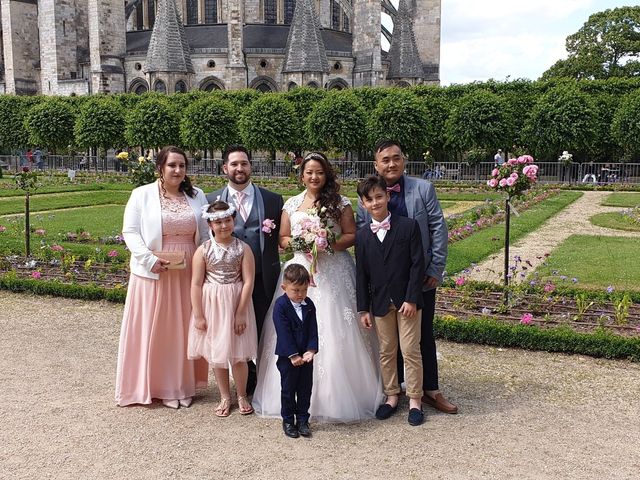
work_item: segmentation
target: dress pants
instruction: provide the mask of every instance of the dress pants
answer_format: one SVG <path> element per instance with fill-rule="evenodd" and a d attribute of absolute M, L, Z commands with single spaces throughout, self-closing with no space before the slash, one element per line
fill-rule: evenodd
<path fill-rule="evenodd" d="M 287 357 L 279 356 L 276 364 L 281 376 L 281 414 L 283 421 L 290 424 L 308 422 L 309 418 L 309 412 L 313 381 L 313 362 L 309 363 L 304 363 L 302 366 L 296 367 L 291 364 L 291 360 Z"/>

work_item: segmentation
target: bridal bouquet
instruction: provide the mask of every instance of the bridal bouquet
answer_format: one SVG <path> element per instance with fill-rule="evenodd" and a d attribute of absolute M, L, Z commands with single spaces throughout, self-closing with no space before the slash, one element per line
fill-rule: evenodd
<path fill-rule="evenodd" d="M 306 210 L 307 218 L 293 225 L 291 233 L 292 237 L 285 255 L 285 261 L 293 258 L 294 252 L 304 252 L 311 263 L 310 272 L 312 276 L 317 270 L 317 257 L 320 252 L 333 253 L 331 242 L 335 241 L 335 234 L 329 224 L 325 206 L 319 209 L 313 208 Z"/>

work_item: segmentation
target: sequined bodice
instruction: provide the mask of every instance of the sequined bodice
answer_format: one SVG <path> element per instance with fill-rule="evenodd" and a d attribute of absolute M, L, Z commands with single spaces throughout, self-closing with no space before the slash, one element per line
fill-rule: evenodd
<path fill-rule="evenodd" d="M 221 245 L 211 240 L 204 243 L 203 248 L 206 264 L 206 277 L 205 282 L 214 282 L 220 284 L 228 284 L 237 282 L 241 280 L 242 266 L 242 262 L 244 251 L 242 242 L 234 237 L 232 242 L 226 246 Z"/>
<path fill-rule="evenodd" d="M 184 195 L 177 198 L 166 198 L 162 195 L 160 195 L 162 215 L 162 226 L 163 236 L 194 236 L 197 227 L 196 220 L 193 211 Z"/>

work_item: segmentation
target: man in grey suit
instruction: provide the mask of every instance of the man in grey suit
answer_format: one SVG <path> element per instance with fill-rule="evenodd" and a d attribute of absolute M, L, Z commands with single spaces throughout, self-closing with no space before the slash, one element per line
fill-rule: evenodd
<path fill-rule="evenodd" d="M 389 209 L 391 213 L 415 219 L 420 226 L 425 262 L 425 273 L 423 287 L 424 306 L 422 311 L 421 338 L 421 350 L 423 366 L 423 402 L 443 412 L 453 414 L 457 413 L 457 407 L 448 401 L 439 390 L 435 340 L 433 333 L 433 320 L 435 309 L 436 287 L 442 283 L 448 248 L 448 232 L 446 223 L 433 185 L 428 181 L 404 175 L 405 159 L 400 144 L 393 140 L 380 140 L 376 145 L 374 166 L 378 174 L 384 178 L 388 186 L 387 190 L 390 194 Z M 372 222 L 368 212 L 360 205 L 357 214 L 357 223 L 358 229 Z M 403 365 L 399 364 L 399 376 L 403 377 Z"/>
<path fill-rule="evenodd" d="M 237 213 L 235 220 L 234 235 L 251 247 L 256 262 L 254 288 L 252 298 L 255 311 L 258 336 L 259 340 L 266 315 L 276 289 L 280 271 L 280 262 L 278 250 L 278 240 L 283 200 L 282 196 L 252 184 L 251 179 L 252 167 L 248 150 L 240 145 L 230 145 L 223 154 L 223 170 L 228 180 L 228 186 L 207 195 L 208 202 L 212 203 L 218 198 L 235 206 Z M 249 373 L 247 392 L 252 395 L 256 384 L 256 372 L 254 363 L 249 361 Z M 268 233 L 262 230 L 266 219 L 273 221 L 276 226 Z"/>

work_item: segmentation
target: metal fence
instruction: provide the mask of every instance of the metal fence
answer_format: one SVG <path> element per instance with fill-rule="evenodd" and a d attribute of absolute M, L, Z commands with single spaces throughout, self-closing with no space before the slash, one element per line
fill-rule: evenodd
<path fill-rule="evenodd" d="M 539 181 L 543 183 L 588 184 L 608 184 L 615 183 L 640 184 L 640 163 L 573 163 L 566 165 L 559 162 L 535 163 L 539 166 L 538 175 Z M 420 177 L 436 182 L 441 181 L 474 183 L 487 181 L 495 165 L 490 162 L 469 165 L 465 163 L 451 162 L 437 163 L 428 167 L 424 162 L 406 162 L 406 173 L 410 175 Z M 103 157 L 43 155 L 41 164 L 29 165 L 36 170 L 66 172 L 70 170 L 100 173 L 114 172 L 126 175 L 129 166 L 112 156 Z M 271 161 L 264 158 L 255 158 L 252 162 L 253 176 L 282 178 L 298 174 L 291 162 L 280 160 Z M 360 179 L 375 172 L 372 161 L 353 161 L 337 159 L 331 161 L 341 179 Z M 190 159 L 188 173 L 202 175 L 222 175 L 222 159 L 206 159 Z M 23 166 L 28 164 L 25 157 L 17 155 L 0 156 L 0 165 L 5 171 L 14 172 Z"/>

